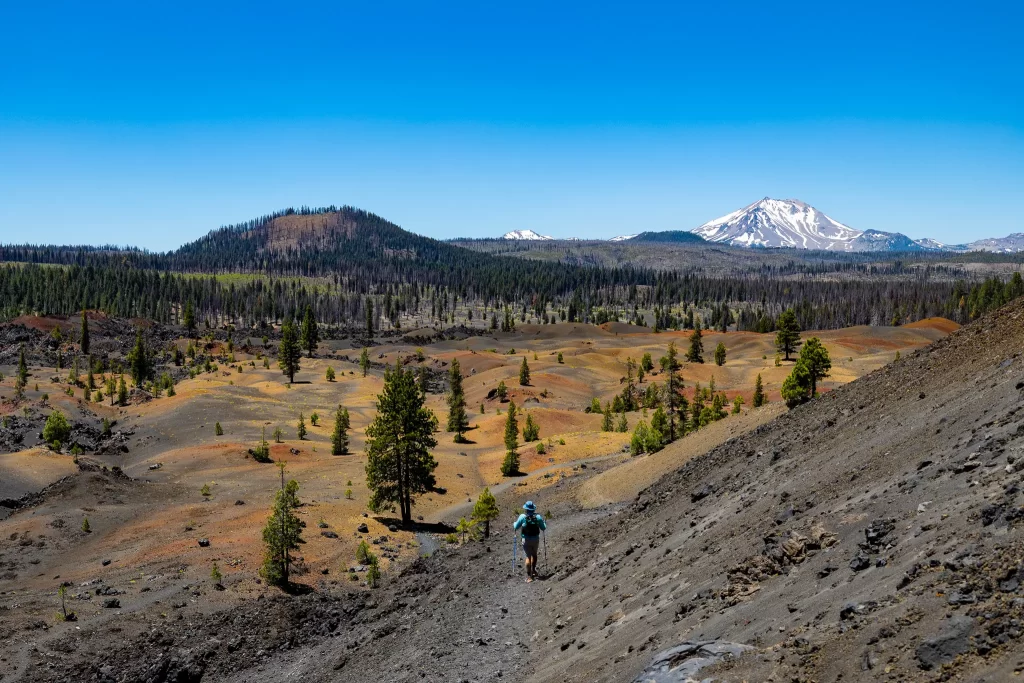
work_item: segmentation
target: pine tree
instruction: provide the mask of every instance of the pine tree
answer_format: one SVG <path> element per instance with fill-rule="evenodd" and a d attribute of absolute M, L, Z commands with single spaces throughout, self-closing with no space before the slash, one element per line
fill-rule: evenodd
<path fill-rule="evenodd" d="M 759 373 L 756 379 L 752 402 L 754 408 L 760 407 L 766 403 L 766 397 L 763 390 L 763 385 L 761 376 Z"/>
<path fill-rule="evenodd" d="M 367 340 L 372 340 L 375 328 L 374 305 L 372 298 L 367 297 L 366 302 L 366 313 L 365 324 Z"/>
<path fill-rule="evenodd" d="M 298 549 L 302 540 L 301 535 L 302 529 L 301 522 L 295 511 L 300 506 L 297 494 L 299 486 L 295 480 L 291 480 L 276 493 L 271 515 L 263 529 L 262 536 L 264 547 L 264 561 L 260 571 L 261 576 L 270 584 L 284 587 L 289 584 L 291 558 L 290 551 Z"/>
<path fill-rule="evenodd" d="M 17 372 L 17 381 L 24 386 L 27 382 L 28 372 L 24 345 L 20 346 Z"/>
<path fill-rule="evenodd" d="M 662 407 L 658 407 L 653 414 L 651 419 L 650 426 L 649 452 L 656 452 L 671 441 L 671 432 L 669 426 L 669 422 L 665 411 Z"/>
<path fill-rule="evenodd" d="M 501 467 L 501 473 L 505 476 L 511 476 L 519 473 L 518 437 L 519 431 L 516 406 L 514 402 L 510 402 L 507 413 L 504 434 L 504 442 L 506 449 L 506 454 Z"/>
<path fill-rule="evenodd" d="M 606 404 L 603 413 L 601 428 L 602 432 L 613 432 L 613 422 L 610 402 Z"/>
<path fill-rule="evenodd" d="M 121 406 L 126 406 L 128 399 L 128 392 L 126 383 L 122 374 L 119 379 L 117 395 L 117 403 Z"/>
<path fill-rule="evenodd" d="M 666 410 L 668 421 L 668 443 L 685 434 L 686 412 L 686 399 L 683 393 L 683 382 L 679 372 L 681 368 L 676 347 L 673 341 L 668 347 L 666 356 L 662 357 L 659 362 L 664 376 L 664 397 L 662 402 Z"/>
<path fill-rule="evenodd" d="M 519 381 L 520 385 L 524 386 L 528 386 L 530 382 L 530 372 L 526 357 L 524 354 L 520 368 L 519 375 Z"/>
<path fill-rule="evenodd" d="M 464 433 L 468 430 L 469 426 L 463 383 L 463 379 L 458 359 L 454 359 L 449 370 L 449 380 L 450 388 L 447 397 L 447 402 L 449 410 L 446 431 L 455 433 L 454 443 L 465 443 Z"/>
<path fill-rule="evenodd" d="M 308 357 L 313 358 L 319 342 L 319 330 L 311 306 L 307 304 L 301 330 L 303 344 L 307 350 Z"/>
<path fill-rule="evenodd" d="M 428 382 L 429 378 L 426 366 L 420 366 L 416 372 L 416 384 L 421 393 L 425 395 L 428 393 L 429 386 Z"/>
<path fill-rule="evenodd" d="M 645 371 L 643 372 L 649 373 L 654 367 L 652 356 L 650 352 L 645 352 L 642 357 L 640 367 Z"/>
<path fill-rule="evenodd" d="M 471 515 L 471 519 L 484 525 L 484 537 L 489 539 L 489 527 L 490 521 L 497 519 L 500 513 L 495 498 L 486 486 L 475 504 Z"/>
<path fill-rule="evenodd" d="M 279 349 L 279 366 L 284 374 L 288 376 L 290 383 L 294 383 L 294 377 L 296 372 L 300 370 L 301 351 L 294 326 L 291 320 L 287 320 L 282 326 L 282 336 Z"/>
<path fill-rule="evenodd" d="M 789 362 L 790 356 L 801 345 L 800 336 L 800 327 L 796 317 L 795 312 L 791 309 L 787 309 L 780 315 L 776 324 L 777 328 L 775 344 L 779 352 L 784 354 L 784 359 Z"/>
<path fill-rule="evenodd" d="M 350 420 L 348 411 L 339 404 L 336 414 L 334 428 L 332 434 L 332 455 L 343 455 L 348 453 L 348 449 L 349 441 L 348 432 L 350 425 Z"/>
<path fill-rule="evenodd" d="M 818 381 L 827 377 L 831 366 L 830 358 L 827 350 L 818 337 L 811 337 L 802 347 L 799 358 L 806 363 L 811 378 L 810 391 L 811 398 L 818 394 L 816 390 Z"/>
<path fill-rule="evenodd" d="M 80 345 L 82 354 L 87 356 L 89 355 L 90 343 L 88 323 L 86 311 L 83 307 L 81 318 L 81 334 Z"/>
<path fill-rule="evenodd" d="M 141 331 L 137 331 L 135 343 L 127 358 L 133 383 L 137 387 L 150 378 L 152 371 L 152 366 L 149 354 Z"/>
<path fill-rule="evenodd" d="M 650 440 L 649 428 L 646 421 L 642 420 L 637 423 L 631 438 L 630 447 L 631 455 L 635 456 L 647 452 L 648 445 Z"/>
<path fill-rule="evenodd" d="M 368 349 L 364 347 L 361 352 L 359 362 L 363 377 L 366 377 L 370 363 Z"/>
<path fill-rule="evenodd" d="M 809 400 L 812 384 L 812 373 L 806 362 L 802 359 L 798 359 L 790 374 L 784 381 L 781 388 L 781 395 L 790 409 Z"/>
<path fill-rule="evenodd" d="M 616 426 L 616 431 L 620 433 L 624 433 L 628 431 L 628 421 L 625 412 L 620 412 L 619 415 Z"/>
<path fill-rule="evenodd" d="M 297 426 L 297 436 L 299 440 L 304 440 L 307 433 L 304 416 L 303 413 L 300 412 L 299 420 Z"/>
<path fill-rule="evenodd" d="M 183 314 L 182 323 L 186 330 L 187 335 L 191 339 L 196 337 L 196 324 L 194 308 L 191 300 L 186 302 Z"/>
<path fill-rule="evenodd" d="M 531 413 L 527 413 L 525 423 L 522 431 L 523 437 L 523 441 L 527 443 L 537 441 L 539 437 L 539 426 L 534 420 Z"/>
<path fill-rule="evenodd" d="M 383 392 L 377 396 L 377 414 L 366 431 L 367 485 L 371 491 L 370 507 L 375 513 L 396 502 L 400 507 L 403 523 L 407 525 L 411 522 L 414 496 L 432 489 L 435 484 L 434 470 L 438 464 L 429 452 L 436 444 L 433 434 L 437 426 L 437 419 L 425 405 L 425 397 L 418 389 L 412 371 L 403 371 L 396 361 L 395 369 L 385 372 Z"/>
<path fill-rule="evenodd" d="M 328 366 L 326 370 L 325 377 L 328 382 L 334 382 L 336 376 L 334 368 L 332 366 Z"/>
<path fill-rule="evenodd" d="M 716 365 L 721 366 L 725 365 L 726 359 L 726 348 L 723 342 L 719 342 L 715 350 L 714 358 Z"/>
<path fill-rule="evenodd" d="M 686 356 L 687 362 L 699 363 L 703 363 L 703 347 L 701 326 L 698 320 L 689 338 L 690 346 Z"/>

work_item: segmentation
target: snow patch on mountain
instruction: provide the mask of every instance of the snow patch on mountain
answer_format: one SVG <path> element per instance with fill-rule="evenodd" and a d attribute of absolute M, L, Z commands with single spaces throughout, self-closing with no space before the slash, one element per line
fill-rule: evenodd
<path fill-rule="evenodd" d="M 516 230 L 505 233 L 501 238 L 508 240 L 550 240 L 555 239 L 549 236 L 538 234 L 532 230 L 526 229 L 528 230 Z"/>
<path fill-rule="evenodd" d="M 636 234 L 632 234 L 630 235 L 621 235 L 613 237 L 608 240 L 610 242 L 618 242 L 630 240 L 638 236 Z"/>

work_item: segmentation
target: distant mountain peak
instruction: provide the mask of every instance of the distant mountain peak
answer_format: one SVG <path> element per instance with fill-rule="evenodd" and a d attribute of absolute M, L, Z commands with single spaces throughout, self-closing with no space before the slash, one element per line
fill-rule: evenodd
<path fill-rule="evenodd" d="M 538 234 L 532 230 L 526 229 L 528 230 L 516 230 L 505 233 L 502 237 L 502 239 L 511 240 L 550 240 L 555 239 L 549 236 Z"/>
<path fill-rule="evenodd" d="M 795 199 L 776 199 L 766 197 L 739 210 L 705 223 L 692 231 L 709 242 L 726 243 L 735 246 L 784 247 L 811 249 L 851 250 L 851 244 L 863 233 L 833 219 L 805 202 Z"/>

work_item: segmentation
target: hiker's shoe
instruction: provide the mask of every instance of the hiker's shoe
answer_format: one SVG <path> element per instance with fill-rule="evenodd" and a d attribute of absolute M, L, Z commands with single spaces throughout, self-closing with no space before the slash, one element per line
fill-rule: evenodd
<path fill-rule="evenodd" d="M 530 583 L 534 581 L 534 579 L 532 576 L 528 576 L 526 580 L 527 583 Z"/>

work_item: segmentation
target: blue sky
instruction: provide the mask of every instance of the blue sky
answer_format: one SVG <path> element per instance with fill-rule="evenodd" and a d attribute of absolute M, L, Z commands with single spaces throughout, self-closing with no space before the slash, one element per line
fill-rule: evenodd
<path fill-rule="evenodd" d="M 117 243 L 167 250 L 217 227 L 292 205 L 352 204 L 379 213 L 408 229 L 439 238 L 496 235 L 517 228 L 561 236 L 604 237 L 647 230 L 689 229 L 765 196 L 800 198 L 855 228 L 899 231 L 953 243 L 1024 230 L 1024 50 L 1017 34 L 1023 12 L 1013 3 L 786 3 L 618 3 L 305 3 L 302 9 L 258 3 L 5 3 L 0 9 L 6 39 L 0 43 L 0 242 Z"/>

